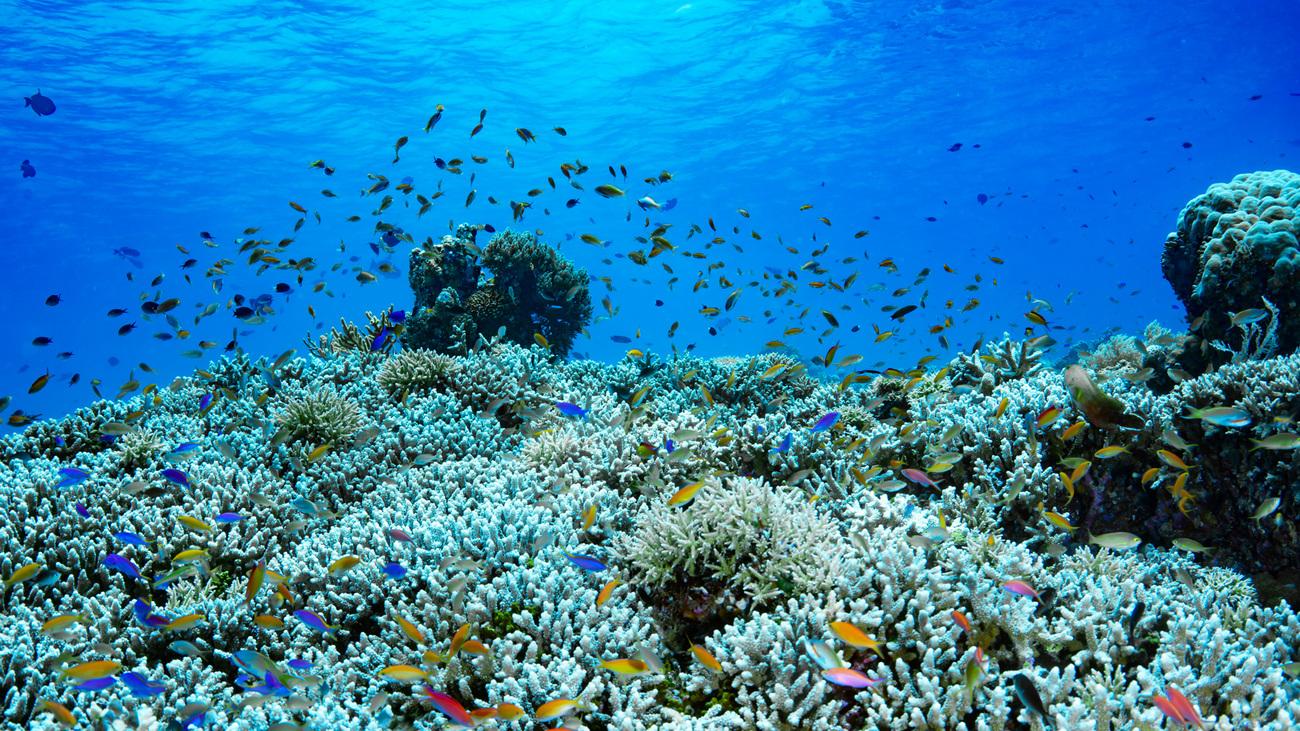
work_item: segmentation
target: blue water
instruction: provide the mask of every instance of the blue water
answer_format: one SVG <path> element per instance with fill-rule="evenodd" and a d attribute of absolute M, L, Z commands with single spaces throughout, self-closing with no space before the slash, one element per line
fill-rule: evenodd
<path fill-rule="evenodd" d="M 130 375 L 163 385 L 220 355 L 238 324 L 226 306 L 236 292 L 252 297 L 287 282 L 295 292 L 274 297 L 275 315 L 237 337 L 244 351 L 274 356 L 346 318 L 412 301 L 405 279 L 406 244 L 390 259 L 398 274 L 361 286 L 352 267 L 375 271 L 373 220 L 394 222 L 421 240 L 447 233 L 450 221 L 510 226 L 509 199 L 534 202 L 521 224 L 615 287 L 593 282 L 594 299 L 608 294 L 618 316 L 592 324 L 575 349 L 590 358 L 617 360 L 629 346 L 610 341 L 617 334 L 660 354 L 692 344 L 704 355 L 753 353 L 780 339 L 810 358 L 837 342 L 873 363 L 909 367 L 927 353 L 945 360 L 980 337 L 1023 336 L 1032 299 L 1041 299 L 1061 350 L 1114 328 L 1136 333 L 1152 318 L 1181 325 L 1183 312 L 1159 272 L 1161 246 L 1185 201 L 1238 173 L 1290 167 L 1300 139 L 1296 18 L 1272 7 L 1210 3 L 810 2 L 426 3 L 6 3 L 0 4 L 4 98 L 0 103 L 0 393 L 24 411 L 56 416 L 92 401 L 91 378 L 109 398 Z M 283 258 L 313 256 L 323 265 L 299 283 L 287 272 L 254 273 L 234 241 L 250 226 L 272 241 L 294 236 L 292 200 L 313 211 Z M 398 205 L 374 218 L 382 194 L 362 199 L 369 172 L 413 180 L 418 193 L 447 192 L 421 221 Z M 634 200 L 646 194 L 678 205 L 649 219 L 675 225 L 667 235 L 680 250 L 638 267 L 623 257 L 647 231 Z M 862 273 L 846 294 L 808 286 L 827 277 L 800 270 L 797 291 L 773 298 L 763 267 L 797 271 L 826 243 L 831 248 L 816 259 L 836 281 Z M 141 297 L 183 300 L 173 314 L 193 333 L 187 341 L 156 339 L 168 324 L 140 316 Z M 627 166 L 629 198 L 601 200 L 590 189 L 610 180 L 607 166 Z M 566 187 L 558 165 L 577 159 L 591 166 L 581 194 Z M 692 222 L 708 231 L 711 216 L 726 241 L 691 259 L 713 235 L 685 238 Z M 927 289 L 926 306 L 897 326 L 880 307 L 916 303 Z M 39 89 L 59 106 L 53 116 L 37 117 L 22 101 Z M 710 320 L 699 313 L 745 285 L 735 309 Z M 223 257 L 233 261 L 217 295 L 203 272 Z M 436 169 L 434 157 L 467 159 L 461 177 Z M 928 329 L 953 314 L 946 352 Z M 180 357 L 203 339 L 216 344 L 201 360 Z M 700 271 L 717 261 L 707 288 L 691 293 Z M 28 397 L 30 383 L 48 370 L 54 376 L 45 389 Z M 666 169 L 675 177 L 662 187 L 639 182 Z M 431 133 L 421 131 L 438 103 L 447 109 Z M 827 325 L 819 310 L 835 314 L 841 326 L 818 341 Z M 139 267 L 113 253 L 124 246 L 140 251 Z M 214 301 L 220 311 L 193 327 L 194 315 Z M 582 232 L 611 242 L 605 249 L 579 242 Z M 330 178 L 308 164 L 319 158 L 338 171 Z M 516 127 L 535 131 L 539 142 L 523 144 Z M 464 208 L 473 170 L 478 200 Z M 220 248 L 205 247 L 199 231 L 211 232 Z M 877 344 L 872 326 L 897 334 Z M 391 146 L 410 136 L 395 165 Z M 309 291 L 320 280 L 335 297 Z M 483 132 L 468 136 L 486 108 Z M 38 175 L 21 177 L 24 158 Z"/>

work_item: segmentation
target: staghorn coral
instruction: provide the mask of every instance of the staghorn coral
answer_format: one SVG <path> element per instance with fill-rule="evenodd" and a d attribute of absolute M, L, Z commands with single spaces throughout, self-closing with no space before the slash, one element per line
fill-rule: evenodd
<path fill-rule="evenodd" d="M 163 445 L 158 434 L 151 430 L 143 429 L 136 429 L 128 432 L 114 441 L 114 448 L 120 453 L 122 466 L 128 470 L 146 465 L 153 461 L 163 450 Z"/>
<path fill-rule="evenodd" d="M 367 310 L 365 314 L 368 322 L 364 330 L 352 323 L 341 319 L 342 333 L 332 327 L 330 332 L 321 336 L 314 342 L 305 337 L 303 341 L 310 353 L 320 358 L 352 352 L 368 353 L 373 352 L 391 352 L 403 327 L 394 324 L 390 317 L 393 313 L 391 309 L 377 317 Z M 381 333 L 385 336 L 379 341 Z"/>
<path fill-rule="evenodd" d="M 1043 352 L 1035 343 L 1035 339 L 1028 339 L 1016 344 L 1012 339 L 1008 338 L 998 344 L 988 343 L 971 354 L 962 353 L 951 363 L 948 377 L 954 386 L 972 386 L 986 395 L 991 394 L 994 388 L 1008 380 L 1028 377 L 1038 372 L 1043 366 L 1042 362 Z"/>

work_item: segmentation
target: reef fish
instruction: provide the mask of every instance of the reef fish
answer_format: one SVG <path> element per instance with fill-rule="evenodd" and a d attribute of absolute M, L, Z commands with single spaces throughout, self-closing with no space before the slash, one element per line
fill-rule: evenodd
<path fill-rule="evenodd" d="M 25 97 L 25 106 L 31 107 L 38 116 L 47 116 L 53 114 L 56 110 L 56 106 L 50 98 L 42 95 L 39 89 L 37 93 L 30 97 Z"/>

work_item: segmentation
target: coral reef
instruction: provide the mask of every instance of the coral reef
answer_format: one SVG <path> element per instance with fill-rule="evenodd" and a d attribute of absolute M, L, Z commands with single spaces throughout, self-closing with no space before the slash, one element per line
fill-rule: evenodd
<path fill-rule="evenodd" d="M 1165 276 L 1188 311 L 1189 318 L 1204 318 L 1198 332 L 1210 341 L 1226 341 L 1229 350 L 1240 350 L 1245 336 L 1232 320 L 1233 313 L 1263 307 L 1265 298 L 1275 304 L 1279 312 L 1273 314 L 1279 354 L 1291 353 L 1300 345 L 1300 302 L 1295 295 L 1300 289 L 1300 244 L 1297 239 L 1296 207 L 1300 207 L 1300 175 L 1284 170 L 1237 175 L 1231 182 L 1211 184 L 1206 193 L 1190 201 L 1179 216 L 1177 230 L 1168 235 L 1161 264 Z"/>
<path fill-rule="evenodd" d="M 409 279 L 416 301 L 401 341 L 407 346 L 465 356 L 480 338 L 500 333 L 509 341 L 528 346 L 540 334 L 554 354 L 564 358 L 571 349 L 575 338 L 592 318 L 592 304 L 586 271 L 578 268 L 532 234 L 509 230 L 495 234 L 481 252 L 475 240 L 480 227 L 461 223 L 454 236 L 444 236 L 442 242 L 411 251 Z"/>
<path fill-rule="evenodd" d="M 1043 726 L 1017 697 L 1017 685 L 1033 684 L 1053 728 L 1137 731 L 1168 723 L 1151 699 L 1176 688 L 1194 704 L 1209 728 L 1285 730 L 1300 722 L 1295 606 L 1297 449 L 1254 449 L 1251 443 L 1292 429 L 1274 418 L 1300 410 L 1300 355 L 1235 363 L 1153 393 L 1150 380 L 1121 376 L 1182 346 L 1149 332 L 1142 346 L 1126 340 L 1103 346 L 1109 379 L 1086 368 L 1095 387 L 1143 422 L 1140 429 L 1111 431 L 1088 424 L 1061 374 L 1010 342 L 962 389 L 931 373 L 859 386 L 818 382 L 782 356 L 711 362 L 689 357 L 563 362 L 539 346 L 478 338 L 463 355 L 322 348 L 322 357 L 253 362 L 235 355 L 153 394 L 97 405 L 4 439 L 0 472 L 0 561 L 8 618 L 0 629 L 0 716 L 8 728 L 56 729 L 42 701 L 61 703 L 87 728 L 160 729 L 180 725 L 182 708 L 214 728 L 441 728 L 445 718 L 422 703 L 424 683 L 470 710 L 518 706 L 529 715 L 556 698 L 581 701 L 568 720 L 586 728 L 643 731 L 726 729 L 933 729 L 1009 731 Z M 180 461 L 143 460 L 125 475 L 119 448 L 93 448 L 104 425 L 137 410 L 138 430 L 197 445 Z M 156 694 L 133 692 L 123 677 L 95 691 L 62 678 L 90 661 L 108 661 L 161 686 Z M 1186 410 L 1224 405 L 1248 412 L 1249 426 L 1219 426 Z M 1144 544 L 1124 552 L 1087 543 L 1114 531 L 1132 531 Z M 874 687 L 849 688 L 830 681 L 829 667 L 861 672 Z M 1281 497 L 1275 511 L 1251 521 L 1266 497 Z M 843 415 L 831 428 L 811 429 L 830 411 Z M 579 404 L 586 415 L 565 415 L 556 402 Z"/>

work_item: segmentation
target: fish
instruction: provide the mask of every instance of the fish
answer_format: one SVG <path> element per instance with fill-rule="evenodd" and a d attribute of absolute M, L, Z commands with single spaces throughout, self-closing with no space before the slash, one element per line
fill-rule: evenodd
<path fill-rule="evenodd" d="M 828 430 L 836 424 L 840 417 L 840 412 L 828 412 L 819 419 L 814 426 L 810 428 L 810 432 L 816 432 Z"/>
<path fill-rule="evenodd" d="M 840 686 L 856 688 L 866 688 L 884 682 L 883 679 L 872 679 L 858 671 L 848 668 L 828 668 L 820 671 L 821 676 L 827 681 Z"/>
<path fill-rule="evenodd" d="M 117 571 L 135 579 L 142 579 L 139 569 L 134 564 L 131 560 L 119 554 L 111 553 L 106 555 L 102 562 L 106 568 Z"/>
<path fill-rule="evenodd" d="M 634 659 L 617 659 L 615 660 L 601 661 L 601 666 L 622 675 L 639 675 L 651 672 L 648 664 L 642 661 Z"/>
<path fill-rule="evenodd" d="M 596 187 L 593 191 L 604 198 L 620 197 L 624 196 L 625 192 L 616 186 L 605 184 L 603 184 Z"/>
<path fill-rule="evenodd" d="M 1188 413 L 1182 417 L 1188 419 L 1199 419 L 1220 426 L 1239 428 L 1249 426 L 1252 422 L 1250 414 L 1241 408 L 1226 406 L 1199 409 L 1188 406 Z"/>
<path fill-rule="evenodd" d="M 691 643 L 691 649 L 693 654 L 698 661 L 706 667 L 715 672 L 722 672 L 723 669 L 720 662 L 705 648 Z"/>
<path fill-rule="evenodd" d="M 1021 580 L 1009 580 L 1002 582 L 1001 587 L 1005 591 L 1012 594 L 1020 596 L 1031 597 L 1041 601 L 1040 594 L 1036 591 L 1027 583 Z"/>
<path fill-rule="evenodd" d="M 580 708 L 585 709 L 589 707 L 579 701 L 561 698 L 544 703 L 534 711 L 535 718 L 539 721 L 549 721 L 563 717 Z"/>
<path fill-rule="evenodd" d="M 831 622 L 829 625 L 833 633 L 843 641 L 854 647 L 862 649 L 869 649 L 876 653 L 882 660 L 888 661 L 888 657 L 880 649 L 885 644 L 871 638 L 855 625 L 847 622 Z"/>
<path fill-rule="evenodd" d="M 136 698 L 147 699 L 162 693 L 166 688 L 165 683 L 154 683 L 147 680 L 144 676 L 132 671 L 121 673 L 120 679 L 123 685 L 127 687 L 129 693 Z"/>
<path fill-rule="evenodd" d="M 1014 689 L 1016 695 L 1028 710 L 1039 716 L 1045 727 L 1051 727 L 1051 721 L 1048 716 L 1048 712 L 1033 681 L 1022 671 L 1014 676 Z"/>
<path fill-rule="evenodd" d="M 1261 449 L 1270 450 L 1286 450 L 1295 449 L 1300 446 L 1300 435 L 1293 433 L 1287 432 L 1272 435 L 1261 440 L 1250 439 L 1255 446 L 1250 449 L 1251 452 Z"/>
<path fill-rule="evenodd" d="M 1101 547 L 1116 550 L 1129 550 L 1135 548 L 1141 544 L 1141 539 L 1137 536 L 1131 533 L 1125 532 L 1113 532 L 1100 535 L 1094 535 L 1090 533 L 1089 544 L 1103 546 Z"/>
<path fill-rule="evenodd" d="M 89 478 L 89 474 L 82 470 L 72 467 L 68 467 L 59 469 L 59 474 L 63 476 L 62 480 L 56 484 L 55 488 L 62 488 L 74 486 L 83 482 Z"/>
<path fill-rule="evenodd" d="M 607 565 L 595 558 L 590 556 L 577 554 L 577 555 L 562 551 L 563 555 L 578 567 L 590 572 L 600 572 L 607 569 Z"/>
<path fill-rule="evenodd" d="M 1257 522 L 1273 514 L 1279 507 L 1281 503 L 1281 499 L 1276 497 L 1271 497 L 1262 502 L 1249 519 Z"/>
<path fill-rule="evenodd" d="M 557 402 L 553 405 L 564 415 L 571 417 L 586 419 L 589 411 L 569 402 Z"/>
<path fill-rule="evenodd" d="M 295 611 L 294 614 L 302 623 L 312 628 L 323 632 L 333 640 L 335 633 L 341 628 L 328 625 L 322 617 L 313 611 L 304 609 Z"/>
<path fill-rule="evenodd" d="M 30 107 L 39 116 L 48 116 L 53 114 L 56 110 L 56 106 L 52 99 L 43 95 L 38 88 L 37 93 L 30 97 L 24 97 L 25 103 L 24 107 Z"/>
<path fill-rule="evenodd" d="M 161 471 L 162 476 L 169 482 L 178 486 L 188 488 L 189 486 L 189 477 L 187 473 L 183 471 L 169 468 Z"/>

